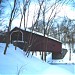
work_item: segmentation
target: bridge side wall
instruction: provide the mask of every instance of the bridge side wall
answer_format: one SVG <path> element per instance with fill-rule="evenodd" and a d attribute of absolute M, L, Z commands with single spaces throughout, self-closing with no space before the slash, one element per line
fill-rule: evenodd
<path fill-rule="evenodd" d="M 61 53 L 62 49 L 62 43 L 58 41 L 45 37 L 37 34 L 26 31 L 20 29 L 21 32 L 23 32 L 23 35 L 22 35 L 18 35 L 21 37 L 22 36 L 22 38 L 23 40 L 21 41 L 25 41 L 25 45 L 24 43 L 25 49 L 28 49 L 32 51 L 43 51 L 57 53 Z M 14 31 L 16 30 L 20 30 L 16 28 L 13 30 L 12 30 L 10 34 Z M 15 37 L 11 35 L 12 36 L 11 39 L 12 39 Z M 14 32 L 13 34 L 15 34 Z M 17 32 L 16 31 L 16 33 L 17 33 Z M 16 37 L 15 38 L 16 40 Z M 22 44 L 22 46 L 23 46 L 23 45 Z"/>

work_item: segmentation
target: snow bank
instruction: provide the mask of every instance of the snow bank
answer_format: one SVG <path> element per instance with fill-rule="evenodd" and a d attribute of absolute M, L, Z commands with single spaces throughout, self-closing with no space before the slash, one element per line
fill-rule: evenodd
<path fill-rule="evenodd" d="M 74 75 L 75 71 L 74 73 L 74 67 L 70 67 L 69 65 L 55 65 L 46 63 L 43 61 L 33 56 L 29 55 L 29 57 L 28 57 L 24 54 L 26 53 L 21 50 L 22 49 L 17 48 L 15 51 L 15 47 L 11 44 L 9 46 L 7 50 L 7 51 L 6 55 L 3 55 L 3 51 L 4 51 L 5 44 L 1 43 L 0 44 L 0 75 L 48 75 L 52 74 L 53 75 Z M 66 67 L 70 68 L 68 69 L 64 67 Z M 74 66 L 73 64 L 72 66 Z"/>

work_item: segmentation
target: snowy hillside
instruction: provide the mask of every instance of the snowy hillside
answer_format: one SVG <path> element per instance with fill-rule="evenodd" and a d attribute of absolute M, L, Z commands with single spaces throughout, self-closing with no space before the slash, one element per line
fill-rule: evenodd
<path fill-rule="evenodd" d="M 9 46 L 7 50 L 7 51 L 6 55 L 3 55 L 3 53 L 5 45 L 4 43 L 0 43 L 0 75 L 51 75 L 49 74 L 54 75 L 74 75 L 75 73 L 75 65 L 73 64 L 63 64 L 55 65 L 57 64 L 53 65 L 55 64 L 49 64 L 35 57 L 30 55 L 31 56 L 27 57 L 25 56 L 25 52 L 24 52 L 20 49 L 18 47 L 16 51 L 15 48 L 11 43 Z"/>

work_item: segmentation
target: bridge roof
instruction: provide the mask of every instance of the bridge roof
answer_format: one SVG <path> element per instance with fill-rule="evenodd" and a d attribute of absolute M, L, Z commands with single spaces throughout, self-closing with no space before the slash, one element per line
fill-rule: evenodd
<path fill-rule="evenodd" d="M 31 32 L 37 35 L 44 36 L 44 34 L 39 32 L 33 31 L 35 30 L 31 30 L 27 28 L 26 29 L 26 30 L 16 27 L 10 31 L 13 31 L 15 29 L 19 29 L 23 31 Z M 46 37 L 53 40 L 57 41 L 61 43 L 61 41 L 59 41 L 59 40 L 48 35 L 45 35 L 45 37 Z"/>

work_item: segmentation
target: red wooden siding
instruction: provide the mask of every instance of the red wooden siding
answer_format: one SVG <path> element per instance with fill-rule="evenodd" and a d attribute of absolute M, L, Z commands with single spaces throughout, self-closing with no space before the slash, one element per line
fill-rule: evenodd
<path fill-rule="evenodd" d="M 41 51 L 41 50 L 49 52 L 61 52 L 62 48 L 61 50 L 62 46 L 61 48 L 62 45 L 61 42 L 56 41 L 52 39 L 46 37 L 35 35 L 37 34 L 33 34 L 33 36 L 31 42 L 32 43 L 33 41 L 32 47 L 31 45 L 31 50 Z"/>
<path fill-rule="evenodd" d="M 25 46 L 27 46 L 27 47 L 25 47 L 26 49 L 28 47 L 28 45 L 32 45 L 31 46 L 29 49 L 32 51 L 42 51 L 51 52 L 56 53 L 54 52 L 61 53 L 62 47 L 62 43 L 56 40 L 46 37 L 33 33 L 19 29 L 20 28 L 14 28 L 10 33 L 11 37 L 12 35 L 11 40 L 11 42 L 13 38 L 15 41 L 16 37 L 15 35 L 17 35 L 17 32 L 12 34 L 11 36 L 11 33 L 14 31 L 19 30 L 23 32 L 23 39 L 24 40 L 27 42 Z M 22 37 L 21 38 L 22 35 L 20 34 L 18 35 L 20 36 L 19 39 L 21 39 Z"/>

